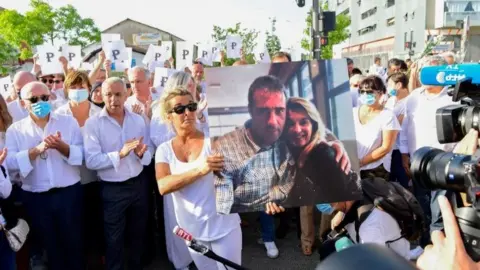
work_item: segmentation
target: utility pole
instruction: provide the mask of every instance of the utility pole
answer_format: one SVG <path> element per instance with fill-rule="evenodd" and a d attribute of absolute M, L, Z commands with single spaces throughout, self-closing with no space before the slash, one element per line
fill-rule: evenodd
<path fill-rule="evenodd" d="M 313 46 L 312 50 L 313 58 L 317 60 L 321 60 L 321 35 L 323 31 L 323 14 L 321 9 L 320 0 L 313 0 L 312 21 L 312 27 L 311 31 L 313 40 Z"/>

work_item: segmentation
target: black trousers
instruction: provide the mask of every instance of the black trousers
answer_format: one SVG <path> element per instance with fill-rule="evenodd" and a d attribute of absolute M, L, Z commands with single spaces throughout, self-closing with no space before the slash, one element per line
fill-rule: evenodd
<path fill-rule="evenodd" d="M 106 270 L 124 270 L 125 246 L 125 236 L 128 240 L 129 254 L 128 263 L 127 265 L 129 270 L 136 270 L 143 269 L 143 258 L 147 233 L 147 223 L 149 210 L 148 199 L 148 179 L 146 176 L 144 169 L 139 175 L 126 181 L 117 183 L 102 181 L 102 191 L 104 222 L 104 228 L 106 247 Z"/>
<path fill-rule="evenodd" d="M 31 221 L 31 226 L 41 239 L 41 244 L 46 250 L 48 258 L 49 270 L 84 270 L 83 243 L 83 189 L 80 183 L 68 187 L 53 189 L 49 191 L 40 193 L 27 192 L 23 192 L 23 201 Z"/>

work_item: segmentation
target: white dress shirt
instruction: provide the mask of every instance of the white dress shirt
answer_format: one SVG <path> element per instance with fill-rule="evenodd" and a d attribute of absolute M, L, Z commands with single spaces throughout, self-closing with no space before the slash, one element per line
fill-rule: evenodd
<path fill-rule="evenodd" d="M 0 198 L 4 198 L 4 199 L 9 197 L 11 193 L 12 189 L 12 183 L 11 183 L 6 164 L 6 162 L 4 162 L 2 166 L 3 166 L 6 171 L 6 178 L 5 176 L 1 171 L 0 174 Z"/>
<path fill-rule="evenodd" d="M 98 180 L 97 173 L 97 172 L 93 170 L 90 170 L 86 167 L 85 160 L 80 168 L 81 182 L 83 184 L 87 184 Z M 66 103 L 55 111 L 58 114 L 65 115 L 69 115 L 73 117 L 73 114 L 69 103 Z M 91 117 L 99 113 L 102 109 L 91 102 L 90 101 L 89 117 Z M 84 131 L 84 127 L 80 127 L 82 133 L 82 137 L 83 139 Z"/>
<path fill-rule="evenodd" d="M 151 163 L 154 149 L 148 134 L 148 128 L 143 118 L 127 109 L 125 109 L 125 115 L 122 127 L 108 113 L 104 107 L 100 113 L 88 119 L 85 125 L 84 139 L 85 147 L 86 164 L 89 169 L 97 171 L 101 180 L 109 182 L 122 182 L 137 176 L 142 172 L 143 168 Z M 143 143 L 147 144 L 148 148 L 141 160 L 132 150 L 128 156 L 121 159 L 119 153 L 126 141 L 136 138 L 137 139 L 143 136 Z"/>
<path fill-rule="evenodd" d="M 425 88 L 419 88 L 415 90 L 406 98 L 404 119 L 402 125 L 402 130 L 400 133 L 399 149 L 402 153 L 411 155 L 420 148 L 428 146 L 448 151 L 453 150 L 454 144 L 440 144 L 437 137 L 436 114 L 437 109 L 449 105 L 458 104 L 458 102 L 453 102 L 451 97 L 447 94 L 448 87 L 445 87 L 438 95 L 432 95 L 426 92 Z"/>
<path fill-rule="evenodd" d="M 12 117 L 13 122 L 16 122 L 23 119 L 28 116 L 28 111 L 20 104 L 20 100 L 18 99 L 15 100 L 7 104 L 7 108 L 9 112 Z"/>
<path fill-rule="evenodd" d="M 10 173 L 19 173 L 21 178 L 23 190 L 31 192 L 44 192 L 54 188 L 68 187 L 77 183 L 80 181 L 80 176 L 79 167 L 82 163 L 83 159 L 83 141 L 79 125 L 73 117 L 65 115 L 59 115 L 52 112 L 48 122 L 43 130 L 35 124 L 31 117 L 27 117 L 11 125 L 7 131 L 6 138 L 6 146 L 8 149 L 7 165 Z M 45 153 L 45 158 L 39 157 L 30 162 L 28 151 L 32 148 L 40 144 L 47 136 L 55 134 L 57 131 L 61 133 L 61 139 L 70 146 L 69 157 L 66 157 L 58 151 L 54 149 L 48 149 Z"/>

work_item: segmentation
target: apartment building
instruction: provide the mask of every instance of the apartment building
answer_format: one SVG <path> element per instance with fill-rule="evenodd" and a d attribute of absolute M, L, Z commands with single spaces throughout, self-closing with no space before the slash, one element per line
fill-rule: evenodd
<path fill-rule="evenodd" d="M 337 14 L 344 14 L 349 16 L 353 22 L 349 28 L 350 36 L 342 49 L 342 57 L 348 57 L 353 58 L 357 66 L 365 69 L 372 65 L 375 56 L 381 57 L 384 65 L 389 58 L 398 57 L 403 59 L 418 57 L 424 50 L 428 40 L 440 35 L 444 37 L 444 42 L 435 50 L 459 50 L 461 45 L 461 38 L 464 18 L 468 15 L 470 19 L 470 40 L 469 45 L 471 60 L 478 60 L 480 50 L 476 44 L 480 44 L 480 0 L 471 1 L 455 0 L 328 0 L 329 10 L 335 10 Z"/>

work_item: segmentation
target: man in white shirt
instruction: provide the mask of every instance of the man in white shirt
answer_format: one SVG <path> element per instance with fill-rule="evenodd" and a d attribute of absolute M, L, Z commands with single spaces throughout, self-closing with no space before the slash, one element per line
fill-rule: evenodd
<path fill-rule="evenodd" d="M 369 72 L 370 75 L 376 75 L 383 79 L 385 81 L 386 81 L 387 75 L 387 69 L 381 65 L 381 58 L 377 56 L 374 60 L 374 65 L 371 66 Z"/>
<path fill-rule="evenodd" d="M 129 79 L 132 89 L 133 95 L 127 98 L 125 103 L 125 107 L 131 111 L 137 113 L 141 115 L 146 119 L 150 119 L 151 115 L 151 108 L 152 98 L 151 94 L 150 89 L 152 85 L 151 73 L 146 69 L 142 67 L 137 66 L 129 70 L 128 75 Z"/>
<path fill-rule="evenodd" d="M 45 84 L 38 82 L 32 82 L 22 87 L 21 96 L 29 115 L 25 118 L 12 124 L 6 132 L 6 146 L 9 152 L 7 159 L 7 166 L 10 173 L 19 173 L 22 183 L 23 201 L 32 224 L 32 228 L 37 231 L 47 252 L 49 265 L 49 269 L 55 270 L 74 269 L 83 269 L 83 254 L 82 235 L 83 213 L 82 188 L 80 184 L 80 173 L 79 168 L 83 160 L 83 141 L 79 125 L 73 117 L 60 115 L 51 112 L 51 106 L 49 102 L 50 92 Z"/>
<path fill-rule="evenodd" d="M 450 105 L 456 104 L 447 93 L 448 87 L 424 85 L 410 93 L 405 102 L 405 114 L 400 134 L 399 149 L 402 154 L 403 165 L 409 175 L 410 158 L 417 149 L 428 146 L 441 149 L 447 151 L 452 151 L 455 144 L 440 144 L 437 137 L 436 112 L 439 108 Z M 441 230 L 443 227 L 440 210 L 436 198 L 440 195 L 445 195 L 456 206 L 453 192 L 442 190 L 432 192 L 424 190 L 418 187 L 418 183 L 413 182 L 415 189 L 416 197 L 422 205 L 427 217 L 431 210 L 431 223 L 430 230 Z M 423 67 L 445 65 L 447 64 L 443 57 L 436 55 L 429 56 L 419 62 L 419 70 Z M 425 204 L 425 200 L 430 200 L 430 208 Z"/>
<path fill-rule="evenodd" d="M 16 73 L 13 79 L 13 91 L 11 96 L 13 100 L 7 104 L 8 110 L 12 117 L 13 122 L 16 122 L 28 116 L 28 111 L 24 107 L 22 99 L 21 101 L 20 93 L 23 87 L 27 84 L 31 82 L 37 81 L 36 77 L 31 72 L 21 71 Z"/>
<path fill-rule="evenodd" d="M 102 86 L 102 95 L 105 106 L 100 113 L 88 119 L 85 125 L 84 137 L 86 161 L 87 168 L 97 171 L 102 184 L 102 193 L 104 216 L 104 230 L 106 242 L 106 269 L 113 270 L 124 269 L 124 242 L 126 237 L 130 240 L 129 251 L 128 269 L 143 269 L 143 263 L 142 258 L 145 246 L 148 214 L 148 176 L 143 168 L 151 163 L 154 150 L 148 137 L 147 126 L 143 118 L 124 107 L 124 103 L 127 98 L 127 90 L 124 82 L 119 78 L 114 77 L 106 79 Z M 125 235 L 127 227 L 129 235 Z"/>

